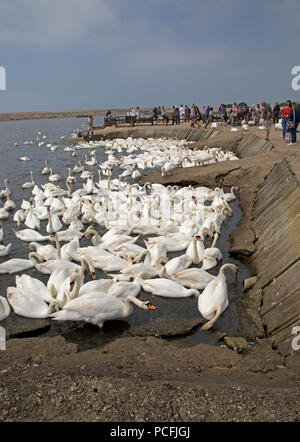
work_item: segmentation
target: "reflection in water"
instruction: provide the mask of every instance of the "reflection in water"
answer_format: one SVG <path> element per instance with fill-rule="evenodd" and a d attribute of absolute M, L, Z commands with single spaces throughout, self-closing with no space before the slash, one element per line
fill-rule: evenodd
<path fill-rule="evenodd" d="M 78 351 L 94 348 L 99 346 L 99 342 L 108 343 L 118 338 L 128 336 L 127 332 L 130 327 L 129 322 L 119 320 L 117 321 L 109 321 L 105 323 L 102 329 L 92 324 L 82 323 L 75 323 L 69 324 L 69 329 L 67 323 L 63 323 L 56 331 L 56 326 L 52 327 L 52 332 L 62 335 L 66 341 L 78 345 Z"/>

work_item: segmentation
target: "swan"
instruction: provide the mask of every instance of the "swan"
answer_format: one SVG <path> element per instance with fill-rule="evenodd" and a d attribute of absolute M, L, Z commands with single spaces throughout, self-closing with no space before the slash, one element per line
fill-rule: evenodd
<path fill-rule="evenodd" d="M 46 241 L 50 239 L 50 236 L 44 236 L 34 230 L 30 229 L 24 229 L 20 231 L 14 231 L 15 234 L 17 238 L 23 241 L 29 241 L 27 242 L 38 241 Z"/>
<path fill-rule="evenodd" d="M 9 213 L 4 207 L 0 209 L 0 220 L 5 220 L 9 218 Z"/>
<path fill-rule="evenodd" d="M 31 242 L 29 245 L 29 249 L 38 253 L 38 254 L 43 256 L 47 261 L 52 260 L 57 258 L 57 249 L 51 245 L 49 245 L 43 246 L 36 242 Z"/>
<path fill-rule="evenodd" d="M 0 245 L 0 256 L 5 256 L 9 254 L 11 247 L 12 243 L 10 243 L 6 246 Z"/>
<path fill-rule="evenodd" d="M 134 171 L 131 176 L 133 180 L 134 179 L 135 180 L 140 178 L 141 177 L 141 173 L 138 171 Z"/>
<path fill-rule="evenodd" d="M 29 259 L 14 258 L 9 260 L 8 260 L 0 264 L 0 274 L 8 273 L 11 274 L 22 271 L 26 270 L 33 267 L 34 266 L 34 262 L 31 258 Z"/>
<path fill-rule="evenodd" d="M 0 191 L 0 198 L 5 198 L 9 195 L 10 195 L 11 192 L 8 186 L 8 182 L 9 182 L 7 178 L 5 178 L 4 181 L 5 189 L 1 190 Z"/>
<path fill-rule="evenodd" d="M 11 311 L 10 306 L 5 297 L 0 296 L 0 321 L 4 320 L 5 319 L 9 316 Z"/>
<path fill-rule="evenodd" d="M 162 176 L 168 175 L 167 174 L 167 172 L 171 171 L 171 176 L 172 174 L 173 169 L 177 167 L 176 164 L 173 163 L 169 161 L 170 162 L 166 162 L 161 168 L 161 172 Z"/>
<path fill-rule="evenodd" d="M 63 305 L 69 300 L 77 297 L 81 286 L 83 285 L 86 267 L 87 263 L 93 278 L 96 278 L 95 270 L 90 261 L 89 262 L 86 258 L 82 258 L 81 263 L 81 267 L 74 272 L 67 269 L 58 269 L 53 272 L 50 277 L 48 281 L 47 286 L 54 286 L 57 292 L 56 299 Z M 73 290 L 75 285 L 77 289 Z"/>
<path fill-rule="evenodd" d="M 196 262 L 198 261 L 197 257 L 198 253 L 196 244 L 197 240 L 195 237 L 191 242 L 193 248 L 193 252 L 192 256 L 187 252 L 184 254 L 174 258 L 173 259 L 168 261 L 165 265 L 166 273 L 169 275 L 174 275 L 183 270 L 187 269 L 191 264 Z"/>
<path fill-rule="evenodd" d="M 199 290 L 203 290 L 207 285 L 211 281 L 217 278 L 204 270 L 200 268 L 191 268 L 179 272 L 174 276 L 171 279 L 186 287 L 195 289 Z"/>
<path fill-rule="evenodd" d="M 45 166 L 42 170 L 41 172 L 44 176 L 45 175 L 50 173 L 50 170 L 48 166 L 48 162 L 49 161 L 45 160 Z"/>
<path fill-rule="evenodd" d="M 126 235 L 119 233 L 112 234 L 111 236 L 107 235 L 109 233 L 108 232 L 101 238 L 97 231 L 91 228 L 89 228 L 82 234 L 82 238 L 84 241 L 86 237 L 90 235 L 93 235 L 92 243 L 95 245 L 107 250 L 111 251 L 122 244 L 130 242 L 134 243 L 136 241 L 141 237 L 139 236 L 133 238 L 128 235 Z"/>
<path fill-rule="evenodd" d="M 51 214 L 50 211 L 50 207 L 47 208 L 48 218 L 48 223 L 46 227 L 46 231 L 51 234 L 52 233 L 54 233 L 60 231 L 62 227 L 62 223 L 60 222 L 59 217 L 55 214 Z"/>
<path fill-rule="evenodd" d="M 193 239 L 189 245 L 186 251 L 186 255 L 192 257 L 192 262 L 195 266 L 201 263 L 203 259 L 203 254 L 205 249 L 203 240 L 201 236 L 202 235 L 196 234 Z M 194 246 L 196 246 L 196 254 L 194 251 Z"/>
<path fill-rule="evenodd" d="M 238 187 L 233 186 L 232 188 L 231 186 L 231 191 L 227 193 L 223 193 L 225 194 L 223 195 L 224 199 L 228 202 L 232 201 L 236 199 L 236 197 L 234 193 L 234 190 L 238 190 Z"/>
<path fill-rule="evenodd" d="M 92 156 L 92 158 L 89 162 L 86 154 L 85 156 L 85 164 L 89 166 L 93 166 L 97 164 L 97 161 L 95 156 Z"/>
<path fill-rule="evenodd" d="M 140 279 L 142 287 L 144 291 L 152 293 L 154 295 L 165 297 L 173 298 L 177 298 L 188 297 L 194 295 L 197 297 L 201 296 L 198 290 L 192 289 L 187 289 L 180 284 L 170 279 L 164 278 L 166 270 L 164 266 L 159 273 L 160 278 L 150 279 Z M 140 278 L 147 276 L 147 271 L 140 274 Z"/>
<path fill-rule="evenodd" d="M 221 259 L 222 261 L 222 254 L 220 250 L 220 249 L 215 247 L 219 234 L 215 233 L 213 242 L 210 248 L 206 248 L 203 253 L 203 258 L 202 269 L 204 270 L 208 270 L 216 266 Z"/>
<path fill-rule="evenodd" d="M 71 175 L 71 169 L 72 168 L 68 167 L 68 176 L 66 182 L 68 184 L 70 184 L 76 182 L 76 178 L 75 177 Z"/>
<path fill-rule="evenodd" d="M 62 311 L 48 315 L 54 320 L 62 320 L 83 321 L 91 323 L 102 328 L 105 321 L 110 320 L 123 319 L 128 317 L 132 313 L 133 309 L 132 303 L 145 310 L 152 310 L 156 308 L 147 301 L 141 301 L 134 297 L 130 296 L 123 300 L 112 295 L 106 294 L 103 296 L 99 296 L 98 292 L 92 292 L 89 294 L 78 297 L 66 303 Z"/>
<path fill-rule="evenodd" d="M 14 287 L 7 287 L 7 298 L 9 302 L 15 313 L 21 316 L 32 318 L 47 318 L 53 311 L 54 305 L 59 305 L 55 299 L 51 300 L 49 305 L 42 299 L 38 296 L 34 295 L 30 292 L 23 291 L 22 289 Z"/>
<path fill-rule="evenodd" d="M 56 174 L 53 174 L 53 172 L 52 168 L 48 169 L 50 170 L 50 174 L 48 178 L 49 181 L 54 182 L 59 181 L 61 179 L 60 175 Z"/>
<path fill-rule="evenodd" d="M 56 292 L 54 286 L 50 286 L 50 291 L 43 282 L 37 279 L 30 276 L 30 275 L 23 274 L 20 276 L 16 275 L 15 279 L 16 283 L 16 287 L 26 292 L 39 297 L 46 302 L 49 303 L 55 298 Z"/>
<path fill-rule="evenodd" d="M 107 252 L 105 255 L 101 254 L 95 255 L 89 255 L 89 259 L 91 260 L 93 266 L 105 272 L 112 272 L 119 271 L 126 267 L 128 263 L 127 262 L 126 260 Z"/>
<path fill-rule="evenodd" d="M 217 320 L 227 307 L 229 303 L 228 299 L 226 277 L 224 273 L 225 269 L 230 269 L 237 275 L 238 270 L 238 266 L 228 263 L 222 266 L 217 277 L 208 284 L 198 299 L 198 307 L 199 311 L 205 319 L 210 320 L 203 327 L 202 325 L 202 330 L 208 330 L 214 325 Z"/>
<path fill-rule="evenodd" d="M 159 273 L 162 268 L 161 262 L 166 263 L 168 260 L 168 258 L 164 256 L 159 256 L 156 261 L 155 266 L 153 266 L 149 264 L 141 263 L 131 264 L 127 264 L 127 266 L 122 269 L 120 273 L 123 275 L 137 276 L 139 274 L 143 272 L 145 272 L 148 274 L 150 278 L 156 276 L 158 276 Z"/>
<path fill-rule="evenodd" d="M 40 221 L 34 212 L 34 208 L 32 207 L 30 207 L 27 211 L 26 215 L 25 216 L 24 224 L 29 228 L 35 230 L 40 230 Z"/>
<path fill-rule="evenodd" d="M 13 219 L 17 224 L 18 227 L 20 227 L 21 222 L 24 222 L 26 213 L 25 212 L 23 209 L 18 209 L 14 214 Z"/>
<path fill-rule="evenodd" d="M 79 265 L 69 261 L 65 259 L 57 259 L 46 261 L 45 261 L 43 256 L 38 254 L 35 252 L 30 252 L 28 256 L 33 260 L 34 264 L 34 267 L 40 272 L 44 274 L 51 274 L 57 269 L 66 267 L 67 268 L 71 269 L 73 271 L 80 268 L 80 266 Z M 37 262 L 32 259 L 33 257 L 40 259 L 40 263 Z"/>
<path fill-rule="evenodd" d="M 7 196 L 7 200 L 4 205 L 4 207 L 7 211 L 11 211 L 15 209 L 16 205 L 15 205 L 14 201 L 11 200 L 10 195 L 9 193 Z"/>
<path fill-rule="evenodd" d="M 137 277 L 132 281 L 134 282 L 123 281 L 113 282 L 111 286 L 107 292 L 109 294 L 118 297 L 122 297 L 124 300 L 128 295 L 135 297 L 139 295 L 141 288 L 141 281 L 139 277 Z"/>
<path fill-rule="evenodd" d="M 107 292 L 112 285 L 114 281 L 113 279 L 98 279 L 100 280 L 96 280 L 90 281 L 81 286 L 79 290 L 78 296 L 81 296 L 95 291 L 100 292 Z"/>
<path fill-rule="evenodd" d="M 34 187 L 35 183 L 33 179 L 33 173 L 34 172 L 30 171 L 31 181 L 29 182 L 25 182 L 22 186 L 23 189 Z"/>
<path fill-rule="evenodd" d="M 186 236 L 177 237 L 174 235 L 167 237 L 162 236 L 152 237 L 148 239 L 149 244 L 150 243 L 156 243 L 166 248 L 167 252 L 178 252 L 186 249 L 188 246 L 191 240 L 191 238 Z"/>

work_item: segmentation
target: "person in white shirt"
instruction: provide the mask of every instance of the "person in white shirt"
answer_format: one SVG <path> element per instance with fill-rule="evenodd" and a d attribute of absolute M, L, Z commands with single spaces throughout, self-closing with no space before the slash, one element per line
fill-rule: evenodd
<path fill-rule="evenodd" d="M 184 123 L 185 119 L 185 109 L 183 105 L 181 103 L 179 111 L 180 113 L 180 122 L 183 123 Z"/>

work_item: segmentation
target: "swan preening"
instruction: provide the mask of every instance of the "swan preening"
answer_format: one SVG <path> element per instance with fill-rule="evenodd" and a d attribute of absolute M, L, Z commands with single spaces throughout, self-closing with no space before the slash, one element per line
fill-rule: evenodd
<path fill-rule="evenodd" d="M 67 150 L 78 155 L 79 149 L 105 148 L 108 160 L 98 165 L 98 183 L 94 178 L 95 174 L 85 168 L 97 166 L 96 150 L 91 151 L 76 167 L 66 166 L 66 176 L 54 174 L 46 159 L 44 168 L 40 172 L 48 182 L 40 186 L 33 178 L 33 171 L 30 171 L 31 181 L 22 185 L 33 194 L 28 200 L 23 200 L 13 219 L 17 224 L 16 238 L 27 243 L 28 259 L 12 258 L 0 263 L 0 273 L 23 273 L 16 276 L 16 286 L 7 288 L 8 304 L 0 300 L 0 318 L 11 308 L 18 314 L 26 317 L 41 318 L 49 317 L 55 320 L 86 321 L 102 327 L 106 320 L 127 318 L 133 311 L 133 304 L 144 310 L 156 309 L 147 301 L 141 301 L 137 298 L 142 290 L 155 296 L 174 298 L 196 297 L 200 313 L 210 322 L 203 329 L 211 328 L 228 305 L 228 297 L 224 269 L 236 270 L 235 266 L 228 264 L 222 265 L 218 277 L 208 272 L 222 261 L 222 254 L 217 246 L 223 223 L 233 213 L 228 203 L 236 198 L 234 186 L 226 192 L 219 188 L 164 186 L 160 184 L 128 184 L 123 177 L 138 181 L 141 175 L 140 170 L 147 168 L 157 168 L 165 175 L 172 174 L 175 167 L 203 166 L 214 162 L 237 159 L 231 152 L 222 152 L 220 148 L 190 149 L 187 142 L 172 140 L 134 140 L 129 138 L 79 144 Z M 0 209 L 0 217 L 9 217 L 9 210 L 15 209 L 8 183 L 5 179 L 5 189 L 1 191 L 0 197 L 6 198 L 6 208 Z M 33 268 L 47 276 L 47 284 L 22 272 Z M 0 257 L 10 253 L 11 244 L 0 246 Z M 96 279 L 96 270 L 106 273 L 105 279 Z M 118 168 L 118 179 L 112 177 L 114 168 Z M 55 182 L 62 178 L 65 184 L 60 186 Z M 70 173 L 78 173 L 76 180 Z M 85 280 L 88 273 L 93 280 Z M 52 151 L 55 146 L 47 145 Z M 90 242 L 84 245 L 85 238 Z"/>

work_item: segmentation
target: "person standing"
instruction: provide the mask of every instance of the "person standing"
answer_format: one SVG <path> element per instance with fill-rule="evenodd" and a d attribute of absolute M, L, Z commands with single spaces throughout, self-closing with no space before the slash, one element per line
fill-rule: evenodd
<path fill-rule="evenodd" d="M 167 126 L 169 119 L 168 117 L 164 106 L 162 106 L 161 111 L 161 116 L 162 118 L 166 123 Z"/>
<path fill-rule="evenodd" d="M 272 111 L 271 106 L 264 101 L 260 103 L 261 104 L 263 108 L 262 117 L 264 121 L 264 126 L 266 130 L 266 141 L 269 141 L 269 136 L 271 128 L 272 122 Z"/>
<path fill-rule="evenodd" d="M 180 123 L 180 112 L 178 106 L 176 106 L 175 109 L 175 121 L 176 125 L 179 125 Z"/>
<path fill-rule="evenodd" d="M 227 115 L 226 108 L 224 104 L 221 104 L 219 108 L 219 111 L 221 119 L 221 123 L 222 125 L 226 125 Z"/>
<path fill-rule="evenodd" d="M 279 119 L 280 107 L 278 102 L 276 102 L 273 108 L 273 124 L 278 123 Z"/>
<path fill-rule="evenodd" d="M 136 109 L 136 122 L 141 122 L 141 112 L 139 106 L 137 106 Z"/>
<path fill-rule="evenodd" d="M 196 114 L 195 104 L 192 104 L 190 116 L 190 127 L 192 127 L 193 128 L 195 124 Z"/>
<path fill-rule="evenodd" d="M 88 132 L 87 134 L 90 139 L 94 134 L 93 117 L 93 116 L 91 113 L 88 117 Z"/>
<path fill-rule="evenodd" d="M 183 104 L 181 104 L 179 109 L 180 115 L 180 122 L 181 124 L 184 123 L 185 117 L 184 119 L 185 115 L 185 110 Z"/>
<path fill-rule="evenodd" d="M 185 122 L 188 122 L 190 119 L 191 110 L 190 109 L 186 104 L 185 107 Z"/>
<path fill-rule="evenodd" d="M 296 102 L 293 102 L 287 122 L 287 132 L 289 132 L 291 136 L 291 141 L 287 144 L 290 145 L 294 145 L 296 144 L 297 136 L 297 129 L 300 119 L 300 111 L 298 106 Z"/>
<path fill-rule="evenodd" d="M 158 116 L 158 112 L 157 107 L 154 107 L 152 111 L 152 116 L 153 122 L 154 124 L 156 120 L 157 121 Z"/>
<path fill-rule="evenodd" d="M 172 109 L 172 125 L 174 125 L 176 121 L 176 115 L 175 106 L 173 106 Z"/>
<path fill-rule="evenodd" d="M 287 135 L 286 130 L 287 122 L 290 114 L 291 108 L 291 101 L 289 100 L 287 100 L 282 112 L 281 116 L 282 118 L 282 122 L 283 140 L 287 142 L 286 137 Z"/>

